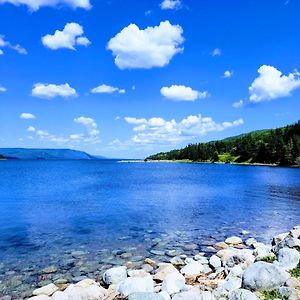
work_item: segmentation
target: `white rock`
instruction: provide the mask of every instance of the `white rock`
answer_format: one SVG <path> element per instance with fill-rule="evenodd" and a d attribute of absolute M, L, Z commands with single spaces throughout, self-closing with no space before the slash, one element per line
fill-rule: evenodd
<path fill-rule="evenodd" d="M 294 269 L 298 265 L 300 258 L 300 254 L 296 249 L 290 248 L 283 248 L 279 250 L 278 255 L 278 262 L 274 262 L 275 265 L 275 263 L 286 270 L 290 270 Z"/>
<path fill-rule="evenodd" d="M 123 266 L 119 266 L 121 267 L 116 267 L 108 269 L 103 275 L 103 280 L 106 284 L 110 285 L 111 284 L 117 284 L 123 281 L 127 278 L 127 268 Z"/>
<path fill-rule="evenodd" d="M 218 289 L 222 290 L 226 290 L 228 293 L 240 288 L 241 288 L 242 284 L 242 279 L 238 277 L 237 277 L 232 276 L 227 279 L 225 280 L 227 281 L 220 283 L 222 284 L 218 284 Z"/>
<path fill-rule="evenodd" d="M 243 275 L 243 288 L 254 290 L 270 290 L 279 287 L 285 283 L 290 276 L 286 271 L 276 265 L 264 262 L 256 262 L 246 269 Z"/>
<path fill-rule="evenodd" d="M 128 272 L 127 272 L 129 277 L 139 277 L 152 276 L 144 270 L 142 269 L 138 270 L 128 270 Z"/>
<path fill-rule="evenodd" d="M 118 291 L 122 296 L 126 297 L 130 295 L 131 294 L 141 292 L 154 292 L 154 282 L 151 276 L 148 276 L 144 277 L 130 277 L 125 279 L 120 285 L 118 289 Z"/>
<path fill-rule="evenodd" d="M 226 244 L 233 245 L 238 245 L 243 243 L 242 239 L 236 236 L 231 236 L 233 237 L 228 237 L 225 241 Z"/>
<path fill-rule="evenodd" d="M 47 285 L 40 288 L 36 289 L 33 291 L 33 295 L 37 296 L 38 295 L 45 295 L 50 296 L 55 293 L 58 289 L 58 288 L 55 284 L 51 283 Z"/>
<path fill-rule="evenodd" d="M 265 257 L 271 256 L 275 256 L 273 252 L 272 251 L 272 246 L 263 244 L 264 243 L 257 243 L 255 246 L 254 255 L 255 255 L 257 260 L 260 260 Z"/>
<path fill-rule="evenodd" d="M 225 261 L 227 260 L 236 253 L 235 249 L 230 248 L 228 249 L 224 249 L 220 250 L 215 254 L 222 260 L 220 261 Z"/>
<path fill-rule="evenodd" d="M 300 298 L 300 291 L 294 288 L 288 287 L 281 287 L 277 289 L 279 290 L 278 291 L 282 297 L 286 297 L 284 299 L 288 298 L 288 300 L 299 300 Z"/>
<path fill-rule="evenodd" d="M 284 233 L 279 234 L 273 238 L 272 244 L 275 245 L 279 243 L 286 238 L 289 234 L 288 232 Z"/>
<path fill-rule="evenodd" d="M 209 260 L 209 264 L 215 269 L 218 269 L 216 268 L 221 267 L 221 259 L 216 255 L 212 255 Z"/>
<path fill-rule="evenodd" d="M 52 299 L 48 296 L 44 295 L 39 295 L 37 296 L 33 296 L 35 297 L 28 298 L 28 300 L 50 300 Z"/>
<path fill-rule="evenodd" d="M 201 299 L 201 294 L 200 290 L 196 288 L 192 288 L 192 289 L 174 295 L 172 299 L 173 300 L 197 300 Z"/>
<path fill-rule="evenodd" d="M 165 291 L 170 295 L 180 292 L 180 290 L 184 288 L 185 284 L 185 279 L 183 275 L 177 272 L 172 272 L 174 273 L 169 274 L 164 280 L 162 284 L 162 291 Z"/>
<path fill-rule="evenodd" d="M 254 246 L 257 242 L 256 239 L 252 238 L 248 238 L 245 242 L 246 245 L 250 247 L 250 246 Z"/>
<path fill-rule="evenodd" d="M 248 290 L 244 289 L 239 289 L 234 291 L 229 294 L 229 300 L 259 300 L 259 299 L 255 294 Z"/>
<path fill-rule="evenodd" d="M 213 300 L 215 299 L 213 295 L 210 291 L 204 291 L 204 293 L 203 291 L 201 295 L 203 297 L 199 299 L 203 300 Z"/>
<path fill-rule="evenodd" d="M 180 273 L 189 276 L 195 276 L 200 275 L 203 271 L 203 265 L 199 262 L 193 261 L 195 262 L 190 263 L 183 267 L 180 271 Z"/>
<path fill-rule="evenodd" d="M 159 264 L 159 267 L 156 272 L 154 276 L 153 277 L 154 280 L 163 281 L 166 277 L 168 275 L 174 272 L 177 272 L 178 274 L 178 270 L 171 264 L 167 263 L 163 263 Z"/>
<path fill-rule="evenodd" d="M 60 291 L 58 291 L 54 293 L 51 298 L 53 300 L 69 300 L 68 295 L 67 293 Z"/>
<path fill-rule="evenodd" d="M 165 291 L 162 291 L 157 294 L 159 295 L 165 300 L 171 300 L 171 298 L 169 294 Z"/>

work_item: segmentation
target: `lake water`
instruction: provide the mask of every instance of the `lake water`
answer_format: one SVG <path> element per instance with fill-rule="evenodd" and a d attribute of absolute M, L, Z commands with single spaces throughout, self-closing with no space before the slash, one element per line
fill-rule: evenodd
<path fill-rule="evenodd" d="M 71 282 L 86 276 L 94 278 L 109 266 L 130 261 L 140 264 L 145 256 L 162 261 L 169 261 L 168 250 L 174 250 L 178 253 L 194 254 L 200 251 L 212 252 L 212 245 L 230 235 L 239 235 L 242 230 L 250 231 L 249 236 L 268 242 L 274 235 L 285 231 L 300 223 L 300 169 L 203 164 L 169 163 L 121 163 L 111 160 L 100 160 L 96 161 L 0 161 L 0 294 L 26 295 L 26 291 L 62 277 Z M 41 270 L 52 265 L 57 271 L 47 274 Z"/>

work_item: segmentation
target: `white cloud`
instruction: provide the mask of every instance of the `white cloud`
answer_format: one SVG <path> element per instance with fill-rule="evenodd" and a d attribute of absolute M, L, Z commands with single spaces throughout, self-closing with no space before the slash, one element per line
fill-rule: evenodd
<path fill-rule="evenodd" d="M 208 91 L 200 92 L 192 89 L 192 88 L 184 86 L 185 85 L 173 85 L 169 87 L 162 87 L 160 91 L 163 96 L 170 100 L 175 101 L 194 101 L 198 99 L 208 98 Z"/>
<path fill-rule="evenodd" d="M 145 145 L 159 144 L 164 145 L 175 144 L 187 140 L 203 136 L 210 132 L 217 131 L 222 131 L 229 128 L 239 126 L 243 124 L 243 119 L 239 119 L 232 122 L 227 122 L 217 123 L 210 117 L 204 117 L 200 115 L 191 115 L 178 122 L 173 119 L 171 120 L 166 120 L 162 118 L 156 117 L 148 119 L 143 118 L 125 117 L 125 121 L 129 124 L 134 125 L 133 130 L 135 133 L 131 140 L 132 144 Z"/>
<path fill-rule="evenodd" d="M 83 36 L 84 32 L 83 27 L 80 25 L 76 23 L 67 23 L 62 31 L 58 30 L 57 29 L 53 35 L 48 34 L 42 37 L 42 42 L 44 46 L 49 48 L 53 50 L 58 50 L 56 49 L 64 48 L 74 50 L 76 45 L 87 46 L 91 43 L 90 42 L 87 38 Z"/>
<path fill-rule="evenodd" d="M 103 84 L 96 87 L 91 90 L 91 93 L 100 93 L 109 94 L 116 93 L 123 94 L 127 92 L 123 89 L 122 89 L 115 87 L 104 84 Z"/>
<path fill-rule="evenodd" d="M 14 50 L 20 54 L 27 54 L 27 50 L 18 44 L 14 45 L 10 43 L 11 42 L 5 40 L 5 36 L 1 35 L 0 36 L 0 55 L 3 55 L 4 53 L 3 48 L 9 48 Z M 1 0 L 0 0 L 0 4 L 1 2 Z"/>
<path fill-rule="evenodd" d="M 30 125 L 27 129 L 28 132 L 35 132 L 36 131 L 35 127 L 31 126 Z"/>
<path fill-rule="evenodd" d="M 251 102 L 258 102 L 275 99 L 277 98 L 290 96 L 292 91 L 300 87 L 300 77 L 298 72 L 296 71 L 287 75 L 284 75 L 278 70 L 273 66 L 263 65 L 258 70 L 259 75 L 253 82 L 249 88 Z"/>
<path fill-rule="evenodd" d="M 60 96 L 61 97 L 72 97 L 77 96 L 76 90 L 73 88 L 67 83 L 59 85 L 54 84 L 50 84 L 36 83 L 33 87 L 32 92 L 32 96 L 43 98 L 52 98 Z"/>
<path fill-rule="evenodd" d="M 244 101 L 242 100 L 241 100 L 234 102 L 232 105 L 232 107 L 236 108 L 240 108 L 244 105 Z"/>
<path fill-rule="evenodd" d="M 0 85 L 0 92 L 6 92 L 8 90 L 6 88 Z"/>
<path fill-rule="evenodd" d="M 121 69 L 127 69 L 140 68 L 149 69 L 155 67 L 162 67 L 168 64 L 174 55 L 183 51 L 183 47 L 180 47 L 184 40 L 182 35 L 183 31 L 179 25 L 171 25 L 169 21 L 161 22 L 159 26 L 152 27 L 148 27 L 145 29 L 140 29 L 136 24 L 131 24 L 127 27 L 126 27 L 119 33 L 109 41 L 107 48 L 112 51 L 115 58 L 115 64 Z"/>
<path fill-rule="evenodd" d="M 100 135 L 100 131 L 98 129 L 97 124 L 95 120 L 89 117 L 86 117 L 82 116 L 77 118 L 76 119 L 75 117 L 74 122 L 82 125 L 86 128 L 86 134 L 84 135 L 78 135 L 74 134 L 69 137 L 72 139 L 80 139 L 84 141 L 85 142 L 92 143 L 96 143 L 100 142 L 99 135 Z"/>
<path fill-rule="evenodd" d="M 19 117 L 22 119 L 35 119 L 36 117 L 36 116 L 30 113 L 21 113 Z"/>
<path fill-rule="evenodd" d="M 177 9 L 181 8 L 181 1 L 179 0 L 163 0 L 160 5 L 161 9 L 166 10 L 170 10 Z"/>
<path fill-rule="evenodd" d="M 77 8 L 91 9 L 91 5 L 89 0 L 0 0 L 0 4 L 9 3 L 10 3 L 17 6 L 21 5 L 25 5 L 29 7 L 30 10 L 35 11 L 44 6 L 56 7 L 65 6 L 69 6 L 74 9 Z"/>
<path fill-rule="evenodd" d="M 212 51 L 211 55 L 214 57 L 217 56 L 221 56 L 222 53 L 221 50 L 222 49 L 216 48 Z"/>
<path fill-rule="evenodd" d="M 226 70 L 223 75 L 223 78 L 231 78 L 233 75 L 233 71 Z"/>

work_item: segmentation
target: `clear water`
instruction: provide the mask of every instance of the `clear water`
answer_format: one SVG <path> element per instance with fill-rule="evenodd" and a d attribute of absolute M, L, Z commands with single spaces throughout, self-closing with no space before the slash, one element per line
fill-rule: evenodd
<path fill-rule="evenodd" d="M 251 236 L 267 241 L 277 233 L 283 232 L 300 223 L 300 169 L 224 165 L 171 163 L 120 163 L 108 160 L 100 161 L 0 161 L 0 294 L 26 295 L 25 291 L 60 276 L 66 276 L 70 282 L 80 276 L 95 276 L 110 265 L 125 263 L 130 260 L 140 263 L 143 257 L 152 257 L 159 260 L 169 260 L 168 256 L 153 251 L 165 251 L 173 249 L 190 254 L 201 251 L 208 252 L 213 251 L 210 247 L 215 241 L 219 241 L 232 234 L 238 235 L 243 230 L 248 230 Z M 42 276 L 41 269 L 51 265 L 57 266 L 58 270 L 54 273 Z M 183 249 L 188 244 L 197 244 L 196 249 Z M 65 262 L 71 259 L 75 263 L 66 267 Z M 121 257 L 122 252 L 131 253 L 126 257 Z"/>

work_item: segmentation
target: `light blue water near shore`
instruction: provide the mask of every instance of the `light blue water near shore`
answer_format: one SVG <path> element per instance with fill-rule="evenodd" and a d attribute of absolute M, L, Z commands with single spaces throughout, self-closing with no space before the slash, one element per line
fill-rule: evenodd
<path fill-rule="evenodd" d="M 237 235 L 243 230 L 248 230 L 251 236 L 267 241 L 275 234 L 283 232 L 300 223 L 300 169 L 224 165 L 173 163 L 119 163 L 115 161 L 97 161 L 0 161 L 0 270 L 0 283 L 0 295 L 9 292 L 20 293 L 33 283 L 36 284 L 41 280 L 37 271 L 50 265 L 57 266 L 59 275 L 68 276 L 70 282 L 74 277 L 97 274 L 97 269 L 130 260 L 141 261 L 143 257 L 152 257 L 166 261 L 169 257 L 162 254 L 169 250 L 186 251 L 185 245 L 194 244 L 198 247 L 189 247 L 190 254 L 201 251 L 212 251 L 210 247 L 213 243 L 233 234 Z M 22 284 L 8 287 L 16 273 L 23 275 Z M 71 259 L 76 261 L 67 268 L 65 262 Z M 82 262 L 91 267 L 82 271 Z M 125 252 L 129 253 L 126 257 L 121 255 Z M 50 281 L 55 274 L 47 277 Z"/>

